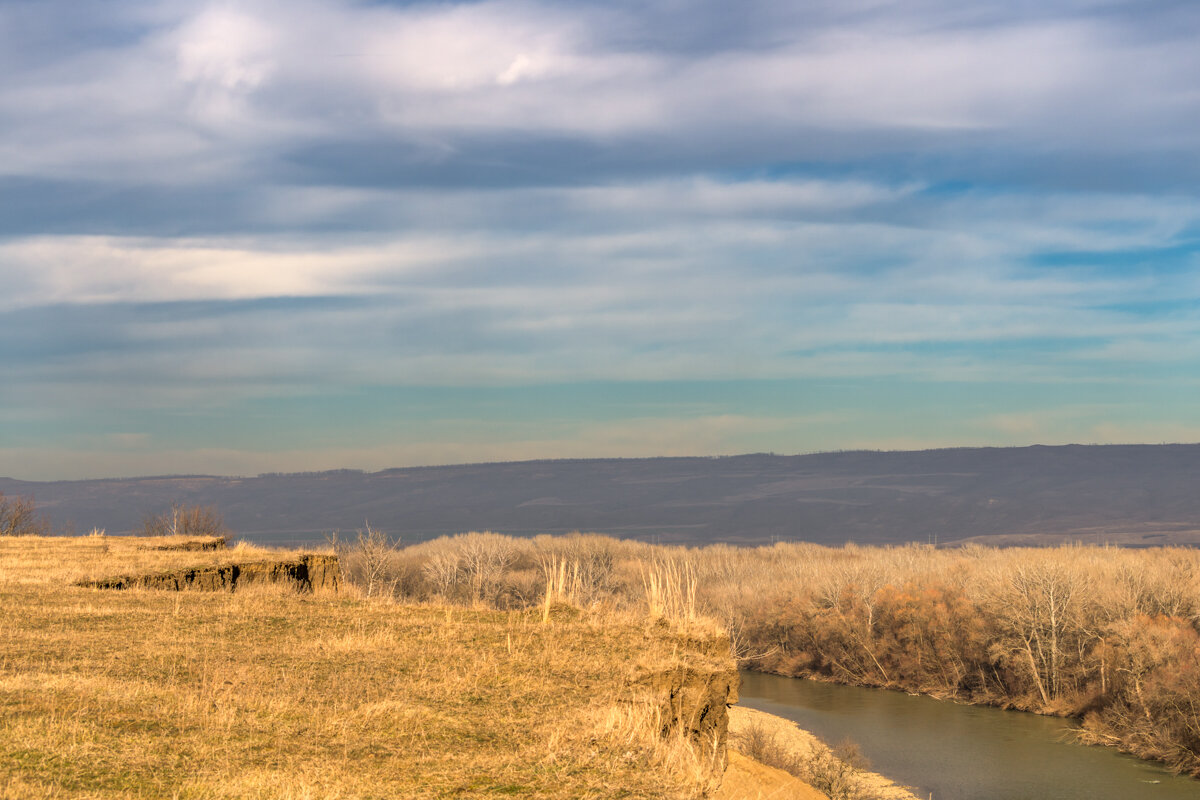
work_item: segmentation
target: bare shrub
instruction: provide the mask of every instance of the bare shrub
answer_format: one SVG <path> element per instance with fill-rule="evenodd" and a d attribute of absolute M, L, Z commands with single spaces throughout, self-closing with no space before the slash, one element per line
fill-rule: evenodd
<path fill-rule="evenodd" d="M 329 537 L 329 543 L 338 555 L 346 582 L 359 588 L 366 598 L 389 597 L 405 597 L 416 600 L 416 595 L 423 594 L 423 581 L 421 568 L 414 558 L 407 554 L 399 538 L 391 539 L 381 530 L 366 523 L 364 529 L 360 529 L 353 540 L 342 542 L 335 533 Z"/>
<path fill-rule="evenodd" d="M 168 511 L 147 517 L 138 533 L 143 536 L 177 536 L 228 537 L 230 532 L 216 508 L 185 504 L 174 502 Z"/>
<path fill-rule="evenodd" d="M 775 732 L 755 719 L 736 734 L 731 735 L 731 744 L 741 753 L 765 765 L 780 769 L 802 779 L 807 774 L 804 762 L 799 753 L 786 747 Z"/>
<path fill-rule="evenodd" d="M 465 534 L 458 538 L 459 552 L 463 573 L 470 587 L 471 601 L 476 604 L 496 600 L 506 570 L 516 558 L 516 548 L 511 538 L 490 532 Z"/>
<path fill-rule="evenodd" d="M 420 569 L 438 597 L 445 599 L 451 598 L 455 586 L 460 583 L 460 556 L 457 552 L 444 550 L 436 552 L 429 556 Z"/>
<path fill-rule="evenodd" d="M 549 543 L 540 543 L 549 546 L 559 554 L 564 561 L 569 561 L 575 565 L 578 587 L 577 602 L 589 605 L 611 600 L 618 588 L 615 578 L 616 557 L 614 548 L 615 540 L 605 537 L 575 533 Z"/>
<path fill-rule="evenodd" d="M 929 546 L 828 548 L 809 543 L 781 543 L 768 547 L 667 547 L 591 534 L 516 538 L 492 533 L 469 533 L 413 545 L 392 556 L 396 595 L 419 602 L 435 596 L 451 603 L 530 609 L 565 594 L 581 608 L 595 605 L 646 613 L 675 622 L 715 616 L 722 622 L 734 653 L 747 666 L 781 674 L 900 688 L 946 698 L 1090 718 L 1087 735 L 1200 776 L 1200 588 L 1200 551 L 1178 548 L 1135 550 L 1090 547 L 937 549 Z M 839 773 L 830 766 L 825 781 L 835 786 Z"/>
<path fill-rule="evenodd" d="M 690 563 L 681 564 L 674 560 L 660 560 L 643 565 L 642 577 L 648 611 L 651 617 L 687 622 L 695 621 L 699 617 L 696 600 L 697 584 L 695 571 Z"/>
<path fill-rule="evenodd" d="M 399 540 L 391 541 L 378 529 L 372 528 L 367 522 L 364 530 L 358 530 L 355 548 L 358 559 L 358 570 L 368 598 L 382 594 L 392 594 L 398 579 L 394 573 L 392 562 L 399 549 Z"/>
<path fill-rule="evenodd" d="M 49 534 L 49 525 L 45 518 L 37 513 L 34 498 L 21 496 L 7 497 L 0 491 L 0 536 L 17 536 L 34 535 L 43 536 Z"/>

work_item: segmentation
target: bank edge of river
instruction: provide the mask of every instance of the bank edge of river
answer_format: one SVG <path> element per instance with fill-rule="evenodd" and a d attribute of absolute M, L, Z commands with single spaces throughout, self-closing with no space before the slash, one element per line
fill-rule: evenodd
<path fill-rule="evenodd" d="M 1112 748 L 1087 747 L 1072 738 L 1068 721 L 1050 715 L 1012 714 L 991 705 L 933 702 L 935 698 L 897 691 L 886 692 L 829 681 L 819 682 L 757 672 L 744 672 L 740 703 L 785 718 L 831 742 L 855 740 L 879 771 L 912 788 L 919 798 L 957 798 L 961 800 L 1041 800 L 1050 796 L 1062 800 L 1200 800 L 1200 782 L 1190 776 L 1171 773 L 1164 765 L 1135 757 Z"/>
<path fill-rule="evenodd" d="M 901 692 L 911 695 L 927 697 L 935 700 L 963 705 L 995 708 L 1040 716 L 1071 720 L 1076 726 L 1075 734 L 1080 744 L 1110 748 L 1146 761 L 1161 765 L 1177 774 L 1190 776 L 1200 782 L 1200 775 L 1175 769 L 1152 751 L 1138 748 L 1115 736 L 1106 737 L 1083 728 L 1081 716 L 1062 710 L 1029 707 L 1009 701 L 995 701 L 968 699 L 955 696 L 945 696 L 923 691 L 913 691 L 905 687 L 889 686 L 841 681 L 827 675 L 816 673 L 788 674 L 780 671 L 758 669 L 746 663 L 738 667 L 744 670 L 783 677 L 861 688 Z"/>
<path fill-rule="evenodd" d="M 821 763 L 844 774 L 845 787 L 850 796 L 875 800 L 920 800 L 912 792 L 883 775 L 847 765 L 843 773 L 843 763 L 826 743 L 810 732 L 802 729 L 793 721 L 762 711 L 734 705 L 729 710 L 729 741 L 732 748 L 741 752 L 739 744 L 752 734 L 768 738 L 781 754 L 792 761 L 806 764 Z M 817 792 L 816 797 L 827 797 Z"/>

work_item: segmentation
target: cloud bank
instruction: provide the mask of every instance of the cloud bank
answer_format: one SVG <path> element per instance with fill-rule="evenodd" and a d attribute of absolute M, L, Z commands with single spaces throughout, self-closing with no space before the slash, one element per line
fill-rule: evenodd
<path fill-rule="evenodd" d="M 0 2 L 0 313 L 0 472 L 20 477 L 394 465 L 504 457 L 809 450 L 830 447 L 1192 437 L 1200 418 L 1176 399 L 1199 379 L 1200 96 L 1194 91 L 1200 14 L 1188 4 L 871 2 L 719 3 L 442 3 L 125 0 L 121 2 Z M 883 398 L 840 412 L 865 391 Z M 613 400 L 599 407 L 579 400 L 587 391 Z"/>

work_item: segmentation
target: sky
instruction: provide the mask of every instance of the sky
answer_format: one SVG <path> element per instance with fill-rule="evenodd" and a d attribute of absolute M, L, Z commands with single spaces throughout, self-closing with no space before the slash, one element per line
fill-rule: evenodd
<path fill-rule="evenodd" d="M 0 0 L 0 475 L 29 480 L 193 473 L 232 475 L 485 461 L 1031 444 L 1200 441 L 1200 6 L 1193 2 L 1089 0 L 805 0 L 404 3 L 339 0 Z"/>

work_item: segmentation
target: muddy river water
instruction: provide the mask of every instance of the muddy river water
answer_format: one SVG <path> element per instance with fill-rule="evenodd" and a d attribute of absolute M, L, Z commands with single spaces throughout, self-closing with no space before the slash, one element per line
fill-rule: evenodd
<path fill-rule="evenodd" d="M 1082 746 L 1073 742 L 1071 721 L 991 708 L 961 705 L 897 692 L 843 686 L 744 671 L 740 704 L 792 720 L 832 745 L 848 738 L 859 744 L 872 769 L 912 789 L 920 797 L 944 800 L 1200 800 L 1200 780 L 1176 776 L 1158 766 L 1106 748 Z"/>

